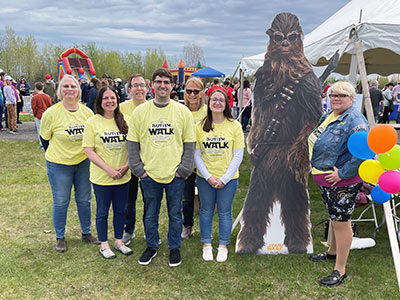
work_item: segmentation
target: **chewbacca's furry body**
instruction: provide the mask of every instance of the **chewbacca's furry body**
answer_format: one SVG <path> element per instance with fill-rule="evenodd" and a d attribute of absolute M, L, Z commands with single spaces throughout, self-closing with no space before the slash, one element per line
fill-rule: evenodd
<path fill-rule="evenodd" d="M 281 46 L 270 41 L 264 65 L 256 72 L 256 83 L 254 91 L 253 119 L 253 125 L 248 137 L 248 146 L 254 167 L 251 176 L 249 188 L 243 211 L 242 228 L 240 232 L 237 253 L 255 253 L 264 246 L 264 236 L 270 221 L 270 215 L 275 201 L 281 202 L 281 221 L 285 228 L 285 236 L 284 243 L 290 253 L 305 253 L 311 240 L 309 218 L 309 198 L 307 190 L 307 180 L 310 169 L 306 140 L 309 134 L 320 118 L 322 111 L 320 94 L 321 84 L 313 72 L 311 66 L 304 56 L 302 43 L 300 39 L 290 47 L 290 53 L 280 53 Z M 301 28 L 290 29 L 301 32 Z M 282 26 L 286 23 L 281 21 Z"/>

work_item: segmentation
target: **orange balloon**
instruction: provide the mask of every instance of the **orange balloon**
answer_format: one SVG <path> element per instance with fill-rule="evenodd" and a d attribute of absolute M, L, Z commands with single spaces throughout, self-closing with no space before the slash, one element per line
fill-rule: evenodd
<path fill-rule="evenodd" d="M 368 135 L 367 139 L 368 145 L 372 151 L 378 154 L 385 153 L 393 148 L 397 141 L 397 133 L 395 129 L 391 125 L 385 124 L 380 124 L 371 129 Z"/>

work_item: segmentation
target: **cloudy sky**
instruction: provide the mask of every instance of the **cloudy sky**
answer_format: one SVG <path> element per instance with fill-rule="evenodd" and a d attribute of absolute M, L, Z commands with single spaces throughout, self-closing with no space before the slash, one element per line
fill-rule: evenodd
<path fill-rule="evenodd" d="M 207 65 L 229 74 L 233 73 L 241 57 L 258 54 L 265 51 L 268 39 L 265 32 L 270 26 L 275 15 L 280 12 L 291 12 L 298 16 L 305 34 L 309 33 L 346 4 L 350 0 L 322 0 L 318 1 L 304 0 L 263 0 L 259 1 L 247 0 L 205 0 L 201 1 L 179 0 L 170 1 L 164 0 L 139 0 L 135 1 L 123 0 L 74 0 L 64 1 L 32 0 L 8 2 L 1 5 L 0 16 L 1 24 L 0 33 L 4 33 L 5 26 L 9 26 L 15 30 L 18 36 L 33 34 L 40 48 L 44 42 L 64 45 L 66 49 L 77 43 L 95 42 L 97 46 L 109 49 L 134 52 L 151 48 L 162 48 L 167 56 L 175 56 L 180 60 L 184 44 L 194 43 L 202 47 Z"/>

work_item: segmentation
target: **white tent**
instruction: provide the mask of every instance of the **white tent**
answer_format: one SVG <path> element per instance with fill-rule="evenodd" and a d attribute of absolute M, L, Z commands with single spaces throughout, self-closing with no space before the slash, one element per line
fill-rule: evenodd
<path fill-rule="evenodd" d="M 346 5 L 304 38 L 304 47 L 305 55 L 312 65 L 317 66 L 327 65 L 329 60 L 339 48 L 345 44 L 349 36 L 352 29 L 356 27 L 359 40 L 361 40 L 364 54 L 365 62 L 368 74 L 375 73 L 383 75 L 387 75 L 400 72 L 400 20 L 399 16 L 400 8 L 400 1 L 396 0 L 353 0 Z M 256 55 L 242 58 L 240 64 L 244 72 L 254 72 L 263 64 L 264 58 L 264 53 Z M 348 74 L 352 54 L 354 53 L 354 45 L 350 44 L 341 58 L 339 64 L 335 72 L 343 74 Z"/>
<path fill-rule="evenodd" d="M 346 5 L 309 34 L 305 35 L 304 46 L 305 54 L 311 64 L 319 66 L 327 64 L 329 60 L 334 54 L 346 41 L 349 37 L 350 33 L 353 28 L 357 29 L 358 38 L 362 43 L 367 74 L 376 73 L 383 75 L 387 75 L 400 72 L 400 20 L 399 16 L 400 8 L 400 1 L 396 0 L 353 0 Z M 335 72 L 348 75 L 351 58 L 351 54 L 355 53 L 354 45 L 350 44 L 343 55 Z"/>

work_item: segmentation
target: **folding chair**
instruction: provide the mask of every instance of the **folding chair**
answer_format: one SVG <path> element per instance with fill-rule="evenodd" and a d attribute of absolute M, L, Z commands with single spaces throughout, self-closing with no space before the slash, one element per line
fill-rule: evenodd
<path fill-rule="evenodd" d="M 378 222 L 375 209 L 374 202 L 369 194 L 367 196 L 367 192 L 368 194 L 372 188 L 370 185 L 364 183 L 363 188 L 362 188 L 360 193 L 357 197 L 356 204 L 356 208 L 360 207 L 364 209 L 359 213 L 358 218 L 354 216 L 355 214 L 353 213 L 353 220 L 352 218 L 351 222 L 374 222 L 375 226 L 375 229 L 378 228 Z M 373 212 L 371 217 L 365 217 L 365 214 L 369 211 Z M 376 230 L 374 230 L 372 237 L 373 238 L 375 239 L 376 235 Z M 361 194 L 363 193 L 364 195 Z"/>

